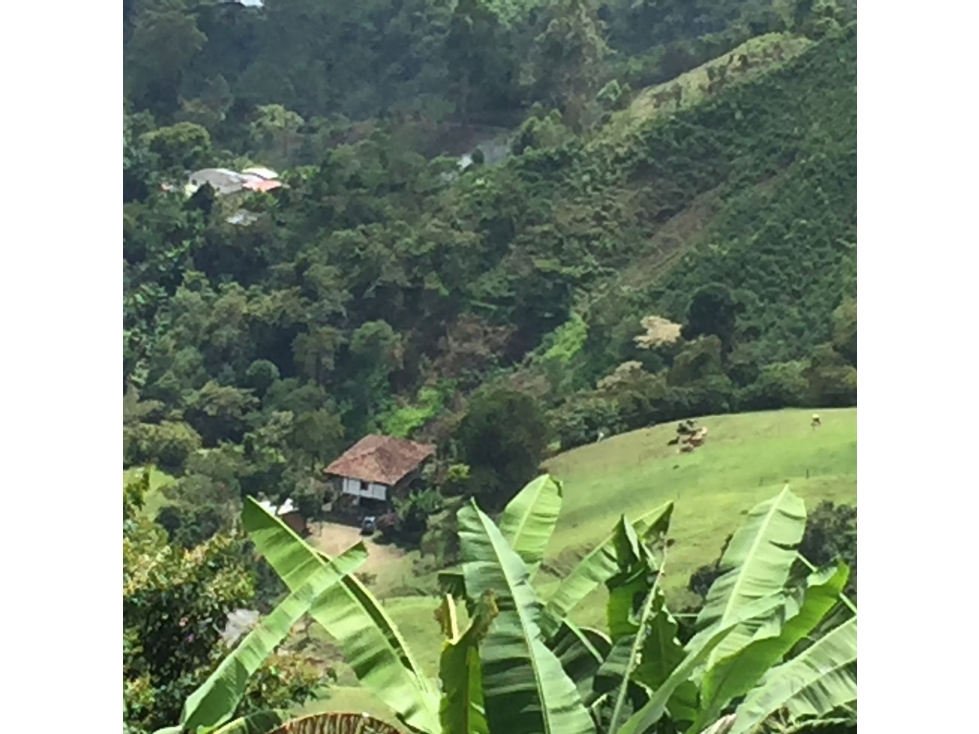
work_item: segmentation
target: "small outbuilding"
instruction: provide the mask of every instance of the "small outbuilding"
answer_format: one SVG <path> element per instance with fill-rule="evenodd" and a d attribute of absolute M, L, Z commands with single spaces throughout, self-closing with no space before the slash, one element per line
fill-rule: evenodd
<path fill-rule="evenodd" d="M 271 513 L 275 515 L 302 538 L 309 533 L 307 523 L 296 507 L 291 499 L 286 499 L 281 505 L 277 507 L 270 502 L 262 500 L 259 504 Z"/>

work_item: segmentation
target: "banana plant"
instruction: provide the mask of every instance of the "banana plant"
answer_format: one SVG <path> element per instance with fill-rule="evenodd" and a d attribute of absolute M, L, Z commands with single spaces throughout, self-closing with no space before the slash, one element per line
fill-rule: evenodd
<path fill-rule="evenodd" d="M 720 562 L 726 572 L 713 583 L 698 621 L 701 629 L 690 642 L 690 648 L 725 625 L 734 625 L 734 632 L 714 650 L 696 679 L 700 690 L 698 711 L 689 725 L 688 734 L 694 734 L 734 704 L 737 720 L 732 729 L 734 734 L 756 731 L 767 717 L 781 711 L 791 724 L 805 717 L 823 717 L 856 701 L 856 608 L 842 594 L 850 571 L 842 562 L 811 572 L 799 582 L 793 581 L 794 567 L 813 567 L 796 553 L 806 520 L 805 504 L 786 487 L 774 498 L 755 506 L 734 536 Z M 798 654 L 792 653 L 842 606 L 855 615 Z"/>
<path fill-rule="evenodd" d="M 538 624 L 543 607 L 530 582 L 530 569 L 507 541 L 498 527 L 471 501 L 458 515 L 466 593 L 478 598 L 488 592 L 495 594 L 499 614 L 486 636 L 479 654 L 487 723 L 493 732 L 540 732 L 544 734 L 594 734 L 594 725 L 572 681 L 563 670 L 557 657 L 545 644 Z"/>
<path fill-rule="evenodd" d="M 529 568 L 532 580 L 540 565 L 548 542 L 554 531 L 563 499 L 563 484 L 551 475 L 542 475 L 525 486 L 507 505 L 501 514 L 498 527 L 502 535 Z M 564 578 L 546 601 L 539 623 L 545 637 L 549 642 L 558 633 L 571 611 L 586 597 L 614 574 L 619 566 L 614 530 L 580 561 L 568 576 Z M 638 517 L 633 523 L 636 532 L 645 543 L 663 539 L 669 526 L 674 504 L 670 501 Z M 439 572 L 439 582 L 444 591 L 458 597 L 467 597 L 464 575 L 460 569 Z"/>
<path fill-rule="evenodd" d="M 443 732 L 464 732 L 470 734 L 489 734 L 489 727 L 486 721 L 479 653 L 479 647 L 493 621 L 499 614 L 494 593 L 487 593 L 476 606 L 469 628 L 460 636 L 455 615 L 455 600 L 450 594 L 444 599 L 438 616 L 447 638 L 440 659 L 439 674 L 443 692 L 440 710 L 440 718 Z"/>
<path fill-rule="evenodd" d="M 433 734 L 439 733 L 439 693 L 419 666 L 397 627 L 371 593 L 355 576 L 348 575 L 318 598 L 309 613 L 339 644 L 346 660 L 363 685 L 373 690 L 397 715 L 400 721 L 417 731 Z M 243 510 L 243 524 L 258 550 L 291 591 L 298 588 L 330 562 L 329 557 L 306 544 L 290 528 L 250 498 Z"/>
<path fill-rule="evenodd" d="M 599 729 L 610 734 L 641 734 L 666 715 L 691 734 L 706 730 L 752 731 L 777 711 L 794 721 L 802 717 L 825 716 L 855 700 L 855 620 L 852 635 L 835 632 L 793 657 L 789 656 L 843 603 L 852 606 L 842 595 L 849 571 L 843 563 L 814 571 L 798 581 L 798 550 L 806 520 L 804 503 L 786 488 L 775 497 L 754 507 L 731 541 L 721 563 L 725 571 L 708 593 L 707 604 L 699 617 L 700 631 L 685 648 L 676 639 L 677 628 L 658 586 L 665 548 L 652 548 L 668 527 L 669 510 L 656 516 L 664 521 L 660 534 L 637 536 L 636 527 L 623 519 L 601 547 L 604 571 L 601 575 L 609 591 L 608 622 L 612 645 L 598 660 L 587 681 L 576 679 L 579 696 L 587 703 Z M 815 676 L 813 665 L 821 665 L 825 675 Z M 562 633 L 566 631 L 567 619 L 560 621 Z M 726 713 L 743 700 L 735 714 Z M 790 684 L 801 677 L 806 684 Z"/>
<path fill-rule="evenodd" d="M 631 523 L 623 516 L 609 537 L 583 559 L 545 603 L 531 583 L 556 524 L 562 497 L 561 483 L 544 476 L 526 486 L 505 509 L 498 526 L 472 502 L 458 513 L 463 565 L 457 581 L 471 611 L 469 628 L 459 633 L 454 596 L 445 596 L 438 616 L 446 638 L 439 663 L 440 692 L 424 677 L 399 632 L 366 589 L 349 572 L 316 597 L 308 610 L 338 641 L 359 678 L 393 708 L 407 730 L 429 734 L 650 734 L 664 717 L 688 734 L 751 734 L 777 714 L 792 725 L 854 705 L 856 698 L 856 618 L 814 640 L 810 638 L 839 606 L 848 571 L 842 563 L 799 577 L 796 551 L 805 523 L 805 505 L 787 489 L 753 509 L 722 557 L 723 574 L 710 589 L 696 636 L 684 647 L 676 638 L 677 624 L 667 608 L 660 585 L 672 503 L 668 503 Z M 255 502 L 245 508 L 244 523 L 259 549 L 294 594 L 340 562 L 315 551 Z M 601 583 L 608 589 L 608 634 L 578 627 L 567 617 L 570 610 Z M 264 734 L 321 730 L 291 728 L 278 711 L 213 728 L 211 734 Z M 369 728 L 366 718 L 349 731 L 398 731 Z"/>

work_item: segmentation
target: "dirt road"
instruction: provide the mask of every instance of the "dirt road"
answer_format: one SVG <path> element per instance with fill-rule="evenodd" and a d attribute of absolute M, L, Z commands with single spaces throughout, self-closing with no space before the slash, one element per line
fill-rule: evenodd
<path fill-rule="evenodd" d="M 329 555 L 336 556 L 363 539 L 368 550 L 368 557 L 363 566 L 359 569 L 361 572 L 377 574 L 382 568 L 392 565 L 405 555 L 403 551 L 392 545 L 378 545 L 373 539 L 363 537 L 357 528 L 336 523 L 325 522 L 309 524 L 311 535 L 306 539 L 310 544 Z"/>

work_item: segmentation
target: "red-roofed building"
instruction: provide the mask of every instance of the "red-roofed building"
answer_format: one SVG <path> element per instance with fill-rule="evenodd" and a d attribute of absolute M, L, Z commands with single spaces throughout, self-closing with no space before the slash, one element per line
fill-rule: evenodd
<path fill-rule="evenodd" d="M 324 469 L 324 473 L 335 485 L 340 494 L 353 496 L 357 505 L 378 509 L 386 506 L 394 497 L 406 493 L 409 486 L 418 476 L 425 462 L 435 454 L 435 446 L 381 435 L 369 435 L 357 443 Z"/>

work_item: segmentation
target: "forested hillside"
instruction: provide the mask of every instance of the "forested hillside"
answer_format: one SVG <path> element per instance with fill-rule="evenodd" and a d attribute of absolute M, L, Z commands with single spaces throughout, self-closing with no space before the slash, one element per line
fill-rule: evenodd
<path fill-rule="evenodd" d="M 512 139 L 513 155 L 497 165 L 474 164 L 457 176 L 455 160 L 426 157 L 405 144 L 400 126 L 377 127 L 362 141 L 325 148 L 320 164 L 286 170 L 286 189 L 217 199 L 205 188 L 189 199 L 158 189 L 168 174 L 222 162 L 208 130 L 184 121 L 137 134 L 137 114 L 128 115 L 125 172 L 132 196 L 124 212 L 127 461 L 215 476 L 194 450 L 224 446 L 225 470 L 245 491 L 295 477 L 371 430 L 436 439 L 465 464 L 465 447 L 449 447 L 453 425 L 466 413 L 466 396 L 478 385 L 503 386 L 531 397 L 532 411 L 564 448 L 591 439 L 599 428 L 614 431 L 696 414 L 808 404 L 847 405 L 855 401 L 856 34 L 854 26 L 830 34 L 801 54 L 742 80 L 737 77 L 700 101 L 632 123 L 623 133 L 612 110 L 579 135 L 539 103 Z M 682 337 L 645 335 L 645 318 L 683 325 Z M 232 205 L 260 215 L 249 227 L 227 222 Z"/>
<path fill-rule="evenodd" d="M 432 515 L 460 497 L 478 497 L 486 511 L 498 511 L 535 474 L 543 457 L 608 435 L 694 416 L 793 407 L 844 407 L 856 405 L 856 7 L 836 0 L 376 0 L 368 2 L 128 0 L 124 3 L 124 467 L 153 465 L 173 478 L 151 504 L 175 546 L 223 549 L 246 496 L 295 500 L 309 518 L 321 512 L 322 492 L 310 480 L 345 449 L 372 431 L 435 443 L 439 454 L 424 476 L 427 490 L 398 508 L 398 528 L 421 524 L 393 539 L 417 545 Z M 189 175 L 202 169 L 243 170 L 256 164 L 278 170 L 280 188 L 223 194 L 208 185 L 185 193 Z M 185 676 L 160 710 L 143 701 L 143 730 L 169 717 L 193 675 L 213 661 L 204 650 L 173 677 Z M 275 598 L 282 585 L 263 575 L 224 594 L 228 605 Z M 164 542 L 141 524 L 147 486 L 125 504 L 135 548 Z M 189 562 L 180 572 L 206 583 L 209 576 Z"/>

